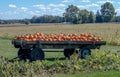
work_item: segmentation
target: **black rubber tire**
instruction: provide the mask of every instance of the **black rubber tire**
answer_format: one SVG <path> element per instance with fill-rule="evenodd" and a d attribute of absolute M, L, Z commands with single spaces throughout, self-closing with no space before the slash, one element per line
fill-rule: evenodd
<path fill-rule="evenodd" d="M 30 54 L 30 60 L 33 61 L 40 60 L 44 60 L 45 55 L 43 50 L 40 48 L 36 47 L 35 49 L 34 47 Z"/>
<path fill-rule="evenodd" d="M 84 59 L 88 56 L 91 55 L 91 50 L 89 48 L 85 47 L 86 48 L 82 48 L 81 51 L 81 58 Z"/>
<path fill-rule="evenodd" d="M 25 60 L 30 58 L 29 52 L 30 54 L 30 49 L 24 49 L 20 48 L 18 51 L 18 56 L 20 60 Z"/>
<path fill-rule="evenodd" d="M 70 57 L 75 51 L 75 49 L 74 48 L 66 49 L 68 48 L 64 49 L 64 56 L 69 59 L 70 59 Z"/>

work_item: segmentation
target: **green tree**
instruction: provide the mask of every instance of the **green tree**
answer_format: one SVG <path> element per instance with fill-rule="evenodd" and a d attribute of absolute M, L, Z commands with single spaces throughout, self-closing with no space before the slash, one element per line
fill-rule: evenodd
<path fill-rule="evenodd" d="M 33 16 L 30 21 L 32 22 L 30 23 L 37 23 L 36 20 L 37 20 L 37 16 Z"/>
<path fill-rule="evenodd" d="M 102 21 L 102 17 L 99 11 L 100 10 L 97 10 L 96 15 L 96 23 L 101 23 Z"/>
<path fill-rule="evenodd" d="M 2 20 L 0 20 L 0 24 L 3 24 L 5 22 Z"/>
<path fill-rule="evenodd" d="M 93 12 L 91 11 L 90 11 L 88 19 L 89 21 L 89 23 L 94 23 L 95 21 L 95 16 Z"/>
<path fill-rule="evenodd" d="M 27 25 L 31 24 L 30 23 L 29 19 L 24 19 L 24 23 Z"/>
<path fill-rule="evenodd" d="M 116 16 L 115 21 L 116 22 L 120 22 L 120 16 Z"/>
<path fill-rule="evenodd" d="M 79 23 L 77 22 L 78 20 L 79 8 L 78 7 L 73 5 L 69 5 L 67 9 L 66 7 L 65 13 L 63 13 L 63 14 L 65 21 L 66 22 L 70 22 L 75 24 Z"/>
<path fill-rule="evenodd" d="M 85 10 L 81 10 L 79 13 L 78 18 L 79 23 L 88 23 L 89 21 L 88 17 L 89 19 L 89 10 L 88 12 L 85 8 Z"/>
<path fill-rule="evenodd" d="M 104 3 L 101 7 L 101 11 L 100 9 L 101 12 L 101 16 L 103 17 L 103 22 L 108 22 L 112 21 L 112 20 L 114 17 L 116 13 L 115 14 L 115 10 L 113 6 L 110 2 L 108 2 Z"/>

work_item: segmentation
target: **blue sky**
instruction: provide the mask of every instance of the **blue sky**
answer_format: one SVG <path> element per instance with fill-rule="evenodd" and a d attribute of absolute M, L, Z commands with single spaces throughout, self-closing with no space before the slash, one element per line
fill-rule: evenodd
<path fill-rule="evenodd" d="M 0 19 L 17 19 L 30 18 L 36 15 L 36 16 L 40 16 L 46 14 L 51 15 L 49 14 L 54 15 L 58 15 L 62 16 L 62 14 L 68 6 L 69 5 L 73 4 L 74 5 L 75 5 L 81 9 L 81 10 L 84 9 L 90 10 L 96 13 L 96 11 L 100 9 L 101 5 L 106 2 L 111 2 L 115 8 L 118 16 L 119 14 L 120 16 L 120 0 L 0 0 Z"/>

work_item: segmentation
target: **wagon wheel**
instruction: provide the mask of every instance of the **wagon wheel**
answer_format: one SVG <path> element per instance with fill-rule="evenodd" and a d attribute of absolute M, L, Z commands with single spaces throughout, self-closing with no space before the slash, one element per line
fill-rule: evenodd
<path fill-rule="evenodd" d="M 82 48 L 81 51 L 81 58 L 84 59 L 88 56 L 91 55 L 91 50 L 89 48 L 85 47 L 86 48 Z"/>
<path fill-rule="evenodd" d="M 29 59 L 29 57 L 30 49 L 24 49 L 20 48 L 18 51 L 18 57 L 20 60 L 24 60 Z"/>
<path fill-rule="evenodd" d="M 33 61 L 40 60 L 44 60 L 44 55 L 45 57 L 44 52 L 41 48 L 36 47 L 35 49 L 34 47 L 30 54 L 30 60 Z"/>
<path fill-rule="evenodd" d="M 64 48 L 64 56 L 69 59 L 70 59 L 70 56 L 74 53 L 75 49 L 73 48 L 69 48 L 71 49 L 66 48 L 65 50 Z"/>

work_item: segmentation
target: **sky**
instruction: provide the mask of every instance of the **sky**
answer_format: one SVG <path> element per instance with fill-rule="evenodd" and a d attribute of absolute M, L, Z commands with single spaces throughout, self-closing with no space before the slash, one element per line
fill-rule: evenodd
<path fill-rule="evenodd" d="M 85 9 L 90 10 L 88 11 L 93 11 L 95 14 L 97 10 L 100 10 L 102 4 L 106 3 L 104 2 L 109 2 L 113 4 L 114 7 L 116 12 L 117 12 L 117 15 L 120 15 L 120 0 L 0 0 L 0 19 L 17 19 L 32 18 L 34 16 L 49 15 L 57 15 L 62 16 L 62 15 L 65 11 L 65 9 L 69 6 L 67 5 L 72 5 L 70 4 L 77 6 L 80 10 Z"/>

